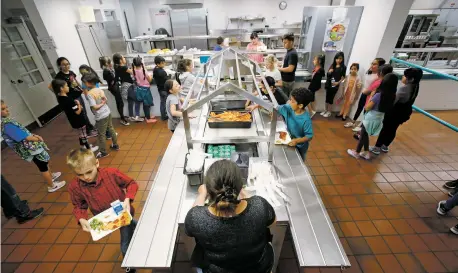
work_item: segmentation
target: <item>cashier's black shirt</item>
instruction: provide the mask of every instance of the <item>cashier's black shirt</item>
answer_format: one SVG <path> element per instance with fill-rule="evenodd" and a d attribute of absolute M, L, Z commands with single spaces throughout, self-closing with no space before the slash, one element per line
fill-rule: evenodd
<path fill-rule="evenodd" d="M 62 96 L 58 95 L 57 97 L 58 103 L 60 107 L 65 113 L 72 127 L 73 128 L 77 129 L 82 127 L 87 124 L 86 123 L 84 118 L 81 114 L 79 115 L 74 112 L 78 110 L 78 107 L 74 100 L 68 96 Z"/>
<path fill-rule="evenodd" d="M 295 74 L 297 66 L 298 60 L 298 56 L 296 51 L 293 47 L 292 49 L 287 50 L 286 56 L 285 56 L 283 64 L 283 68 L 285 68 L 289 66 L 290 65 L 294 65 L 294 70 L 291 72 L 281 72 L 282 80 L 282 81 L 289 82 L 294 82 L 295 80 Z"/>
<path fill-rule="evenodd" d="M 82 92 L 82 90 L 78 84 L 76 80 L 77 75 L 72 71 L 71 72 L 70 70 L 68 74 L 66 74 L 61 71 L 60 71 L 56 74 L 55 79 L 65 80 L 69 88 L 69 91 L 68 96 L 73 99 L 77 99 L 81 96 Z"/>
<path fill-rule="evenodd" d="M 197 206 L 192 208 L 188 213 L 185 220 L 185 231 L 188 236 L 196 238 L 196 247 L 193 254 L 192 261 L 195 265 L 201 267 L 205 273 L 231 273 L 235 272 L 252 273 L 265 273 L 270 272 L 273 264 L 274 255 L 272 247 L 269 243 L 268 238 L 269 232 L 268 227 L 275 222 L 275 212 L 272 206 L 263 198 L 259 196 L 254 196 L 247 199 L 247 208 L 240 214 L 229 218 L 216 216 L 210 213 L 207 206 Z"/>

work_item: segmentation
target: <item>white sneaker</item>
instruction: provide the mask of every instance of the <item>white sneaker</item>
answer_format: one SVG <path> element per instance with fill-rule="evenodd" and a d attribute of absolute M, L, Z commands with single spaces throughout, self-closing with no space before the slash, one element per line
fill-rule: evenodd
<path fill-rule="evenodd" d="M 134 119 L 133 117 L 133 121 L 138 122 L 143 122 L 144 120 L 144 119 L 138 116 L 137 115 Z"/>
<path fill-rule="evenodd" d="M 319 114 L 322 116 L 324 116 L 327 112 L 328 111 L 324 111 Z"/>
<path fill-rule="evenodd" d="M 48 187 L 48 192 L 50 193 L 54 192 L 58 190 L 66 185 L 66 182 L 65 181 L 61 181 L 59 182 L 53 182 L 53 187 Z"/>
<path fill-rule="evenodd" d="M 349 128 L 355 125 L 354 124 L 353 122 L 347 122 L 344 126 L 345 128 Z"/>
<path fill-rule="evenodd" d="M 327 112 L 322 116 L 326 118 L 327 118 L 331 116 L 332 115 L 331 112 L 327 111 L 329 112 Z"/>
<path fill-rule="evenodd" d="M 52 173 L 52 180 L 53 182 L 60 177 L 62 173 L 60 172 L 54 172 L 56 173 Z"/>
<path fill-rule="evenodd" d="M 315 111 L 311 111 L 310 115 L 310 119 L 311 117 L 312 119 L 317 112 Z"/>
<path fill-rule="evenodd" d="M 98 146 L 92 146 L 91 144 L 91 151 L 95 153 L 99 148 Z"/>
<path fill-rule="evenodd" d="M 357 132 L 361 131 L 361 127 L 358 126 L 358 127 L 353 128 L 352 130 L 353 132 Z"/>
<path fill-rule="evenodd" d="M 366 159 L 366 160 L 370 160 L 371 158 L 369 152 L 361 152 L 359 155 L 360 157 Z"/>

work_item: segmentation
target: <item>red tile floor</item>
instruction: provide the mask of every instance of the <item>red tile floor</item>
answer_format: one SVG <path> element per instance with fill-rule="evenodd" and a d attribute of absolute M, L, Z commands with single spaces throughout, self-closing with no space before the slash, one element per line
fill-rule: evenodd
<path fill-rule="evenodd" d="M 458 237 L 448 232 L 448 228 L 458 223 L 458 208 L 448 217 L 439 217 L 435 212 L 437 201 L 448 198 L 442 185 L 445 181 L 458 178 L 458 134 L 419 114 L 414 114 L 409 122 L 401 127 L 389 154 L 384 154 L 369 162 L 350 158 L 346 153 L 346 149 L 355 147 L 356 143 L 348 129 L 343 128 L 343 123 L 333 118 L 326 120 L 318 115 L 314 121 L 315 134 L 306 162 L 352 265 L 346 272 L 388 273 L 403 272 L 458 272 Z M 22 225 L 2 217 L 1 241 L 1 272 L 54 273 L 76 272 L 93 273 L 123 272 L 120 268 L 119 232 L 94 243 L 88 234 L 79 229 L 71 215 L 72 209 L 68 194 L 65 190 L 48 194 L 35 166 L 21 160 L 8 149 L 2 151 L 2 172 L 23 199 L 27 199 L 33 208 L 44 207 L 46 211 L 43 217 Z M 140 186 L 134 205 L 141 210 L 171 136 L 164 122 L 153 125 L 137 124 L 127 127 L 117 126 L 121 150 L 101 160 L 101 165 L 118 168 L 137 180 Z M 64 116 L 61 115 L 49 125 L 34 132 L 43 136 L 51 149 L 53 171 L 63 171 L 63 177 L 68 183 L 73 177 L 65 163 L 66 153 L 78 144 Z M 299 273 L 291 240 L 286 239 L 277 273 Z M 189 264 L 178 245 L 173 272 L 189 272 Z M 435 113 L 452 124 L 458 124 L 458 111 Z M 325 269 L 309 268 L 301 272 L 341 272 L 338 268 Z M 152 270 L 139 270 L 143 273 Z"/>

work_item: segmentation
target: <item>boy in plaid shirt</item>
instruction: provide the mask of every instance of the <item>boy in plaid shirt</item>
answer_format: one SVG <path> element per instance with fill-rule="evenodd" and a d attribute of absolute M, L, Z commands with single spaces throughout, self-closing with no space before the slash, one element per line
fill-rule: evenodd
<path fill-rule="evenodd" d="M 68 188 L 71 199 L 74 207 L 73 214 L 84 231 L 90 232 L 91 228 L 88 220 L 88 207 L 94 216 L 110 208 L 113 201 L 120 200 L 123 204 L 123 208 L 130 211 L 131 215 L 134 215 L 135 211 L 131 204 L 132 200 L 134 199 L 138 189 L 138 184 L 131 178 L 114 168 L 99 168 L 99 162 L 91 150 L 80 148 L 81 149 L 72 150 L 67 157 L 67 163 L 77 176 L 70 184 Z M 125 256 L 138 221 L 132 219 L 131 224 L 120 228 L 121 238 L 121 253 Z M 136 270 L 128 268 L 126 271 L 132 273 Z"/>

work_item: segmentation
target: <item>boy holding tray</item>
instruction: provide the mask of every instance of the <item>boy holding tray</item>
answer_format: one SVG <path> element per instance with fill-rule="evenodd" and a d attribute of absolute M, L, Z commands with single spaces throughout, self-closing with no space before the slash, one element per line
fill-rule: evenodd
<path fill-rule="evenodd" d="M 135 211 L 131 204 L 132 200 L 134 199 L 138 189 L 138 184 L 131 178 L 122 173 L 118 169 L 112 168 L 99 168 L 99 162 L 92 151 L 81 147 L 80 149 L 72 150 L 67 157 L 67 163 L 77 176 L 70 184 L 68 188 L 71 200 L 74 206 L 73 213 L 83 230 L 87 232 L 91 232 L 91 227 L 88 221 L 88 207 L 95 216 L 112 207 L 111 203 L 117 200 L 121 201 L 125 211 L 130 211 L 131 215 L 134 215 Z M 120 228 L 121 240 L 121 251 L 124 257 L 126 253 L 137 223 L 133 218 L 130 224 Z M 126 272 L 135 272 L 135 269 L 126 269 Z"/>

